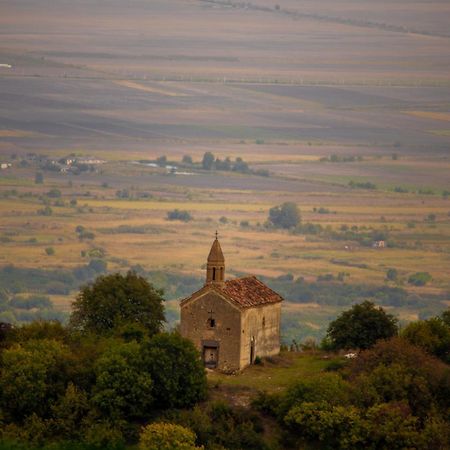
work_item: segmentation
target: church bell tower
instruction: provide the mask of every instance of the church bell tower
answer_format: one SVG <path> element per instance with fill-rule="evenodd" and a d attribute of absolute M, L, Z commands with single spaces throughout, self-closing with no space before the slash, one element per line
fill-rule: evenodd
<path fill-rule="evenodd" d="M 225 262 L 222 250 L 220 244 L 218 240 L 218 234 L 216 231 L 216 236 L 211 248 L 207 261 L 206 284 L 221 284 L 224 282 Z"/>

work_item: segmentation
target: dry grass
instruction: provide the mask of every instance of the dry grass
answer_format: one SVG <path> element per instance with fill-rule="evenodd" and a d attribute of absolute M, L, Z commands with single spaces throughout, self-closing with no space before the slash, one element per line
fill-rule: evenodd
<path fill-rule="evenodd" d="M 450 113 L 437 112 L 429 111 L 408 111 L 407 114 L 417 117 L 423 118 L 440 121 L 444 121 L 449 122 L 450 120 Z"/>

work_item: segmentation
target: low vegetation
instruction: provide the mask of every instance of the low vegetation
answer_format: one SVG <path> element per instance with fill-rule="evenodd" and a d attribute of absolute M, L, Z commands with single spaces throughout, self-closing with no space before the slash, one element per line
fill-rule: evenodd
<path fill-rule="evenodd" d="M 450 333 L 449 312 L 433 319 L 413 323 L 398 336 L 393 319 L 382 310 L 367 302 L 354 306 L 329 325 L 329 339 L 324 341 L 321 350 L 305 342 L 301 354 L 296 350 L 271 358 L 258 358 L 258 363 L 237 376 L 210 373 L 208 389 L 206 375 L 198 354 L 192 343 L 175 332 L 162 332 L 162 293 L 135 272 L 126 275 L 114 274 L 100 277 L 81 290 L 68 328 L 54 321 L 39 321 L 18 327 L 0 326 L 0 448 L 24 450 L 47 449 L 123 449 L 127 448 L 181 450 L 217 449 L 272 450 L 310 446 L 320 449 L 347 449 L 384 448 L 389 442 L 389 448 L 445 449 L 450 438 L 448 380 L 450 370 L 447 364 Z M 352 338 L 344 342 L 335 334 L 343 322 L 359 331 L 359 340 Z M 337 347 L 351 347 L 358 355 L 350 360 L 324 349 L 331 342 Z M 101 304 L 124 305 L 124 298 L 130 299 L 126 308 L 104 308 Z M 29 299 L 30 304 L 45 303 L 44 299 Z M 385 331 L 391 324 L 393 336 L 389 338 Z"/>

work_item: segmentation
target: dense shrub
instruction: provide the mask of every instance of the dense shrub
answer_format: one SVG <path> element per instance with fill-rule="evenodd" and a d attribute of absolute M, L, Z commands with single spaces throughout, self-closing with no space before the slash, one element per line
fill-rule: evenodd
<path fill-rule="evenodd" d="M 142 450 L 190 450 L 201 449 L 195 446 L 196 435 L 191 430 L 180 425 L 168 423 L 153 423 L 143 428 L 140 437 L 139 448 Z"/>
<path fill-rule="evenodd" d="M 431 275 L 427 272 L 417 272 L 409 276 L 408 281 L 409 284 L 413 284 L 415 286 L 423 286 L 433 279 L 432 278 Z"/>
<path fill-rule="evenodd" d="M 168 212 L 167 215 L 167 220 L 179 220 L 185 222 L 191 221 L 193 219 L 192 218 L 191 214 L 187 211 L 175 209 L 173 210 Z"/>
<path fill-rule="evenodd" d="M 143 366 L 150 375 L 154 383 L 155 404 L 161 408 L 188 407 L 205 398 L 206 392 L 206 377 L 204 368 L 197 351 L 191 341 L 187 340 L 176 333 L 160 333 L 142 344 Z"/>

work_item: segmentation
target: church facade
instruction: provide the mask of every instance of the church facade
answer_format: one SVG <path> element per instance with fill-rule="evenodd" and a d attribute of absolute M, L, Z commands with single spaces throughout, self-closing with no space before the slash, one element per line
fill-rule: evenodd
<path fill-rule="evenodd" d="M 282 297 L 268 287 L 254 276 L 249 276 L 225 281 L 225 260 L 217 236 L 212 245 L 207 261 L 205 286 L 180 302 L 181 312 L 180 333 L 193 342 L 201 354 L 206 367 L 228 372 L 238 371 L 253 363 L 256 357 L 274 356 L 280 352 L 280 326 Z"/>

